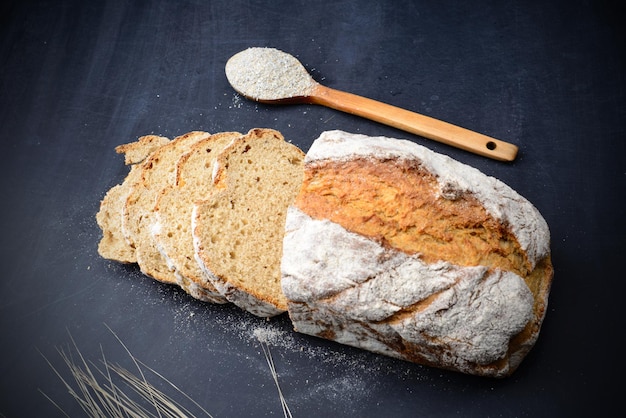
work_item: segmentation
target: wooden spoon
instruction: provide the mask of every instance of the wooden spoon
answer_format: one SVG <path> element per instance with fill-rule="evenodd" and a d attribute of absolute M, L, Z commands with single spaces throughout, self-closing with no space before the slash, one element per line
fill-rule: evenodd
<path fill-rule="evenodd" d="M 327 87 L 316 82 L 297 59 L 291 55 L 273 48 L 250 48 L 236 54 L 228 60 L 225 70 L 229 82 L 238 93 L 249 99 L 264 103 L 283 104 L 305 103 L 321 105 L 372 120 L 471 152 L 500 161 L 514 161 L 518 151 L 517 146 L 455 125 L 371 99 Z"/>

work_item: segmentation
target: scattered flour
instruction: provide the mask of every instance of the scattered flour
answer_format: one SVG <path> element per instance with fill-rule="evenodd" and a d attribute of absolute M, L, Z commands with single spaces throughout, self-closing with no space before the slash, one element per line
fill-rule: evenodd
<path fill-rule="evenodd" d="M 147 297 L 143 298 L 153 305 L 168 305 L 174 321 L 175 334 L 187 333 L 191 338 L 201 330 L 210 330 L 213 326 L 221 331 L 214 333 L 216 338 L 226 337 L 225 344 L 237 346 L 242 343 L 258 350 L 258 358 L 250 358 L 246 355 L 244 360 L 264 365 L 263 344 L 270 351 L 276 362 L 277 379 L 282 388 L 285 399 L 288 405 L 297 410 L 297 405 L 305 403 L 332 402 L 343 408 L 349 408 L 377 393 L 383 381 L 381 377 L 393 374 L 398 379 L 410 381 L 424 380 L 424 376 L 417 376 L 410 364 L 398 371 L 396 360 L 381 356 L 295 332 L 286 315 L 268 319 L 256 317 L 248 313 L 225 306 L 205 304 L 193 299 L 181 290 L 146 279 L 146 283 L 151 283 L 156 286 L 159 297 L 155 297 L 154 290 L 151 286 L 132 286 Z M 137 273 L 134 278 L 140 284 L 142 275 Z"/>

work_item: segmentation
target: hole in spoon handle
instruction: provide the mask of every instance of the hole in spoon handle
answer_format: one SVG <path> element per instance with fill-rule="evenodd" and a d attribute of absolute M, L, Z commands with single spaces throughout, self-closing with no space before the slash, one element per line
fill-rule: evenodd
<path fill-rule="evenodd" d="M 308 99 L 311 103 L 323 105 L 338 110 L 363 117 L 452 146 L 490 158 L 502 161 L 513 161 L 517 155 L 518 147 L 512 144 L 442 121 L 400 108 L 357 95 L 318 85 Z"/>

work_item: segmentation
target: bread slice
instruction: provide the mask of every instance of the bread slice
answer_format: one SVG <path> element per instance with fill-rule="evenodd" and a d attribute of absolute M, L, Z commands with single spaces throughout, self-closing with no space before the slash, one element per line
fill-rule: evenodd
<path fill-rule="evenodd" d="M 122 230 L 129 245 L 135 249 L 137 262 L 141 271 L 145 274 L 161 282 L 177 284 L 176 278 L 156 246 L 150 231 L 153 222 L 156 199 L 161 190 L 175 182 L 176 168 L 179 158 L 190 149 L 192 145 L 210 135 L 205 132 L 194 131 L 178 137 L 154 152 L 141 166 L 141 177 L 133 183 L 131 190 L 125 202 L 122 220 Z"/>
<path fill-rule="evenodd" d="M 227 301 L 206 278 L 195 259 L 191 226 L 191 218 L 194 203 L 208 198 L 213 184 L 213 168 L 215 160 L 221 151 L 234 140 L 242 136 L 239 132 L 224 132 L 212 135 L 199 141 L 192 146 L 189 152 L 181 156 L 177 164 L 175 184 L 166 186 L 158 196 L 155 208 L 155 222 L 152 228 L 153 237 L 157 247 L 176 276 L 179 285 L 188 293 L 198 299 L 209 302 L 223 303 Z"/>
<path fill-rule="evenodd" d="M 125 164 L 130 166 L 130 170 L 122 183 L 114 186 L 107 192 L 101 202 L 99 211 L 96 216 L 97 223 L 103 232 L 103 236 L 98 245 L 98 252 L 102 257 L 124 263 L 136 263 L 135 251 L 124 238 L 121 227 L 121 218 L 126 199 L 132 186 L 141 175 L 140 164 L 155 150 L 169 142 L 168 138 L 153 135 L 141 136 L 137 141 L 115 147 L 117 153 L 125 155 Z"/>
<path fill-rule="evenodd" d="M 199 264 L 208 278 L 227 299 L 242 308 L 258 316 L 268 317 L 283 313 L 288 306 L 280 287 L 280 263 L 286 213 L 288 206 L 292 204 L 303 180 L 303 152 L 295 146 L 285 141 L 279 132 L 268 129 L 253 129 L 248 134 L 234 142 L 219 156 L 215 169 L 215 189 L 209 199 L 194 206 L 192 231 L 193 230 L 195 254 Z"/>
<path fill-rule="evenodd" d="M 545 220 L 531 203 L 502 182 L 475 169 L 408 141 L 331 131 L 323 133 L 313 144 L 306 157 L 304 184 L 287 216 L 282 265 L 282 288 L 288 300 L 289 314 L 296 330 L 395 357 L 424 364 L 483 376 L 502 377 L 512 373 L 536 341 L 546 310 L 553 272 L 550 256 L 550 234 Z"/>

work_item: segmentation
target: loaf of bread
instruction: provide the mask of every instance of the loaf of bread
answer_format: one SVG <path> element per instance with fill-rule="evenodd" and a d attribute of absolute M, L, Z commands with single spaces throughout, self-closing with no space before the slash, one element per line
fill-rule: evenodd
<path fill-rule="evenodd" d="M 545 314 L 553 274 L 548 225 L 534 206 L 501 181 L 409 141 L 331 131 L 322 133 L 306 155 L 272 129 L 251 129 L 247 134 L 192 132 L 172 140 L 151 135 L 116 148 L 131 168 L 123 183 L 115 186 L 105 195 L 96 218 L 104 234 L 97 250 L 103 257 L 127 263 L 137 262 L 142 272 L 162 282 L 176 284 L 196 299 L 216 303 L 231 302 L 256 316 L 269 317 L 288 311 L 294 330 L 421 364 L 477 375 L 499 377 L 510 375 L 535 343 Z"/>
<path fill-rule="evenodd" d="M 282 289 L 287 299 L 289 315 L 297 331 L 418 363 L 484 376 L 503 377 L 513 372 L 536 341 L 545 313 L 553 273 L 550 256 L 548 225 L 534 206 L 502 182 L 475 169 L 408 141 L 330 131 L 322 134 L 313 144 L 306 156 L 304 180 L 300 192 L 287 214 L 282 263 Z"/>
<path fill-rule="evenodd" d="M 196 260 L 207 277 L 220 292 L 232 303 L 258 316 L 267 317 L 278 315 L 287 309 L 286 299 L 282 293 L 280 266 L 285 220 L 288 206 L 292 204 L 302 182 L 304 153 L 297 147 L 285 141 L 279 132 L 269 129 L 253 129 L 246 135 L 236 140 L 221 153 L 213 169 L 214 187 L 211 197 L 195 205 L 192 218 L 192 227 Z"/>

